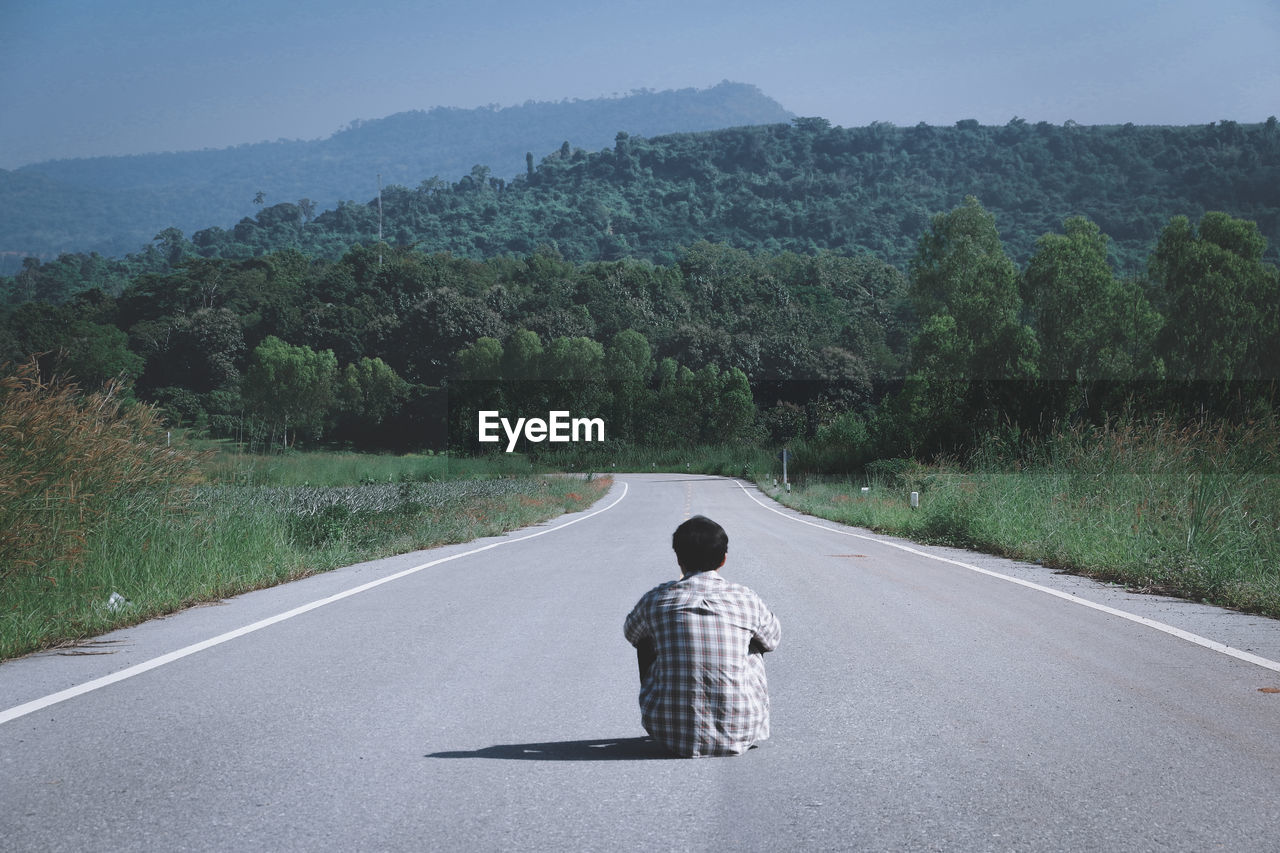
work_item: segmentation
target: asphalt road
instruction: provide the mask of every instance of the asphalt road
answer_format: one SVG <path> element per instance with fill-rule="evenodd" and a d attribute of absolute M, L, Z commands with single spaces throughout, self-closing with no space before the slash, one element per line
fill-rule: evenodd
<path fill-rule="evenodd" d="M 794 514 L 733 479 L 621 474 L 609 496 L 590 510 L 503 537 L 355 566 L 117 632 L 72 654 L 42 654 L 0 665 L 0 851 L 345 850 L 636 850 L 1256 851 L 1280 849 L 1280 693 L 1280 623 L 1134 594 L 1010 561 L 902 543 Z M 669 533 L 693 512 L 720 520 L 731 536 L 726 576 L 755 588 L 782 621 L 782 645 L 766 658 L 773 705 L 773 739 L 741 757 L 687 760 L 666 758 L 647 745 L 638 721 L 636 659 L 621 634 L 624 615 L 645 590 L 676 575 Z"/>

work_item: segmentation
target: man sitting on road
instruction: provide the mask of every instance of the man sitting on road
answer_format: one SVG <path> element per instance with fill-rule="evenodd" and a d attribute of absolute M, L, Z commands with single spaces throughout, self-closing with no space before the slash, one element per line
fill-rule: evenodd
<path fill-rule="evenodd" d="M 641 680 L 640 701 L 643 727 L 652 737 L 681 757 L 740 754 L 770 736 L 769 699 L 762 653 L 774 650 L 780 639 L 780 623 L 752 589 L 726 581 L 718 572 L 726 560 L 728 537 L 722 526 L 704 516 L 694 516 L 677 527 L 671 540 L 683 577 L 656 587 L 643 596 L 625 620 L 624 637 L 637 648 Z"/>

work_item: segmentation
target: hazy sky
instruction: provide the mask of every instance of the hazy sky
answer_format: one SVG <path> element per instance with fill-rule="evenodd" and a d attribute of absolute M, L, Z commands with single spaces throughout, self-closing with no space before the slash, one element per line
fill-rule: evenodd
<path fill-rule="evenodd" d="M 877 0 L 591 0 L 469 0 L 460 3 L 429 0 L 0 0 L 0 169 L 53 158 L 221 147 L 264 140 L 324 138 L 354 119 L 372 119 L 407 110 L 602 97 L 638 89 L 705 88 L 726 79 L 753 84 L 798 115 L 819 115 L 847 128 L 885 120 L 899 125 L 950 124 L 965 117 L 1000 125 L 1017 115 L 1033 122 L 1201 124 L 1226 118 L 1255 123 L 1280 112 L 1280 0 Z"/>

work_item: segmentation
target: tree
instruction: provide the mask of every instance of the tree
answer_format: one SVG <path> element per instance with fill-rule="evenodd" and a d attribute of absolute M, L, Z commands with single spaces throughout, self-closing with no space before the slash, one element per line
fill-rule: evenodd
<path fill-rule="evenodd" d="M 650 343 L 643 334 L 633 329 L 626 329 L 615 334 L 605 352 L 605 372 L 610 379 L 623 381 L 645 383 L 649 380 L 655 367 Z"/>
<path fill-rule="evenodd" d="M 545 352 L 542 341 L 538 334 L 525 328 L 517 328 L 508 335 L 499 355 L 499 364 L 496 376 L 502 380 L 489 394 L 493 400 L 514 411 L 525 412 L 548 411 L 549 390 L 541 380 L 544 375 L 544 362 Z"/>
<path fill-rule="evenodd" d="M 156 330 L 150 337 L 146 370 L 140 385 L 151 388 L 180 386 L 201 394 L 221 389 L 233 389 L 239 386 L 240 375 L 237 365 L 245 349 L 245 340 L 238 315 L 226 308 L 201 308 L 193 312 L 160 319 L 158 323 L 143 326 L 137 330 L 140 334 L 149 328 Z"/>
<path fill-rule="evenodd" d="M 85 389 L 97 389 L 116 379 L 132 382 L 141 372 L 143 360 L 127 348 L 127 334 L 112 326 L 98 324 L 83 319 L 74 321 L 64 330 L 54 369 L 72 375 Z"/>
<path fill-rule="evenodd" d="M 476 189 L 485 189 L 488 185 L 488 180 L 491 173 L 491 168 L 480 164 L 477 164 L 472 167 L 469 177 L 473 183 Z"/>
<path fill-rule="evenodd" d="M 380 358 L 365 357 L 343 368 L 337 388 L 337 398 L 343 410 L 365 424 L 377 426 L 401 404 L 408 392 L 408 384 L 389 366 Z"/>
<path fill-rule="evenodd" d="M 499 337 L 505 333 L 505 322 L 482 302 L 466 295 L 451 287 L 440 287 L 429 292 L 421 299 L 399 313 L 399 322 L 387 343 L 387 352 L 400 373 L 411 381 L 431 385 L 439 384 L 448 374 L 453 360 L 459 351 L 481 337 Z"/>
<path fill-rule="evenodd" d="M 545 355 L 546 375 L 550 378 L 579 382 L 588 381 L 597 381 L 603 378 L 604 350 L 601 344 L 587 337 L 560 337 L 552 341 Z"/>
<path fill-rule="evenodd" d="M 551 340 L 544 357 L 545 376 L 549 381 L 552 407 L 580 411 L 595 417 L 601 412 L 607 397 L 604 381 L 604 349 L 601 344 L 587 337 L 562 337 Z"/>
<path fill-rule="evenodd" d="M 1164 230 L 1151 259 L 1150 272 L 1165 301 L 1166 322 L 1156 341 L 1170 379 L 1215 382 L 1276 378 L 1278 368 L 1268 353 L 1280 331 L 1277 325 L 1277 301 L 1280 296 L 1280 283 L 1276 269 L 1261 260 L 1267 244 L 1255 224 L 1220 212 L 1208 212 L 1202 217 L 1197 231 L 1185 217 L 1175 217 Z"/>
<path fill-rule="evenodd" d="M 918 316 L 922 319 L 944 313 L 954 318 L 958 346 L 953 363 L 935 367 L 957 378 L 1024 379 L 1028 352 L 1005 350 L 1010 328 L 1019 325 L 1020 302 L 1017 268 L 1004 251 L 993 217 L 971 195 L 960 208 L 934 217 L 931 230 L 923 235 L 911 267 L 910 297 Z"/>
<path fill-rule="evenodd" d="M 694 374 L 689 368 L 680 365 L 672 358 L 664 358 L 659 363 L 655 372 L 656 400 L 652 417 L 646 424 L 645 438 L 652 444 L 670 447 L 690 447 L 698 441 L 700 430 L 700 400 Z"/>
<path fill-rule="evenodd" d="M 190 253 L 193 247 L 190 242 L 186 241 L 182 231 L 174 227 L 169 227 L 158 233 L 153 239 L 167 264 L 171 267 L 176 267 L 186 255 Z"/>
<path fill-rule="evenodd" d="M 491 337 L 482 337 L 459 353 L 457 360 L 461 378 L 468 380 L 490 381 L 502 378 L 502 369 L 504 350 L 501 342 Z"/>
<path fill-rule="evenodd" d="M 331 350 L 317 352 L 306 346 L 292 346 L 274 336 L 269 336 L 255 348 L 242 382 L 242 395 L 247 407 L 264 418 L 274 430 L 280 428 L 282 449 L 290 446 L 289 429 L 293 429 L 295 436 L 299 429 L 309 429 L 318 435 L 334 401 L 334 382 L 338 365 Z"/>
<path fill-rule="evenodd" d="M 129 348 L 127 335 L 113 325 L 97 322 L 97 311 L 90 301 L 80 299 L 68 304 L 56 306 L 34 303 L 20 305 L 8 318 L 9 329 L 8 352 L 0 352 L 0 361 L 22 362 L 36 356 L 42 374 L 47 380 L 55 375 L 69 378 L 87 391 L 96 390 L 107 383 L 119 379 L 131 384 L 143 371 L 144 360 Z"/>
<path fill-rule="evenodd" d="M 500 375 L 507 381 L 533 379 L 542 376 L 544 349 L 541 339 L 536 333 L 524 328 L 519 328 L 510 333 L 500 354 Z"/>
<path fill-rule="evenodd" d="M 931 230 L 922 236 L 911 270 L 910 298 L 923 325 L 914 342 L 910 368 L 899 412 L 911 422 L 900 426 L 916 437 L 921 451 L 958 447 L 983 430 L 1007 419 L 1016 422 L 1026 417 L 1026 382 L 1036 377 L 1036 342 L 1032 331 L 1021 322 L 1017 269 L 1004 251 L 992 216 L 971 196 L 960 208 L 934 217 Z"/>
<path fill-rule="evenodd" d="M 723 371 L 712 365 L 707 365 L 695 373 L 694 377 L 701 406 L 702 421 L 699 432 L 699 439 L 705 443 L 732 444 L 749 441 L 753 438 L 752 431 L 757 417 L 750 386 L 745 373 L 736 368 Z"/>
<path fill-rule="evenodd" d="M 1161 368 L 1154 355 L 1154 337 L 1161 320 L 1136 282 L 1117 279 L 1108 261 L 1108 239 L 1093 222 L 1081 217 L 1070 218 L 1063 223 L 1064 233 L 1043 235 L 1022 277 L 1022 292 L 1040 347 L 1039 374 L 1045 382 L 1045 404 L 1051 417 L 1061 417 L 1088 399 L 1091 387 L 1100 382 L 1123 382 L 1160 376 Z"/>
<path fill-rule="evenodd" d="M 651 344 L 643 335 L 632 328 L 616 333 L 605 350 L 604 372 L 608 379 L 611 399 L 610 429 L 613 436 L 635 439 L 640 431 L 640 422 L 652 406 L 649 381 L 655 370 Z"/>
<path fill-rule="evenodd" d="M 508 393 L 507 384 L 503 382 L 504 346 L 494 337 L 481 337 L 473 344 L 458 353 L 457 362 L 459 373 L 458 380 L 449 384 L 450 408 L 455 410 L 452 427 L 458 435 L 467 435 L 474 425 L 475 413 L 484 410 L 505 410 L 516 395 Z"/>

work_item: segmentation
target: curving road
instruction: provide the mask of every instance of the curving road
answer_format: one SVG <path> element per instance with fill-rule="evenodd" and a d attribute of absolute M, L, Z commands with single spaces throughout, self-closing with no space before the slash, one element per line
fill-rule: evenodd
<path fill-rule="evenodd" d="M 1276 849 L 1280 811 L 1280 694 L 1280 623 L 1200 606 L 1140 596 L 1010 561 L 905 543 L 797 515 L 733 479 L 620 474 L 609 496 L 590 510 L 503 537 L 355 566 L 111 634 L 73 654 L 42 654 L 0 665 L 0 850 L 452 850 L 830 850 L 1239 851 Z M 670 530 L 693 512 L 720 520 L 731 536 L 726 576 L 753 586 L 781 619 L 783 642 L 768 658 L 775 737 L 762 748 L 731 759 L 671 760 L 649 749 L 639 725 L 635 657 L 621 635 L 622 619 L 642 592 L 674 575 Z"/>

